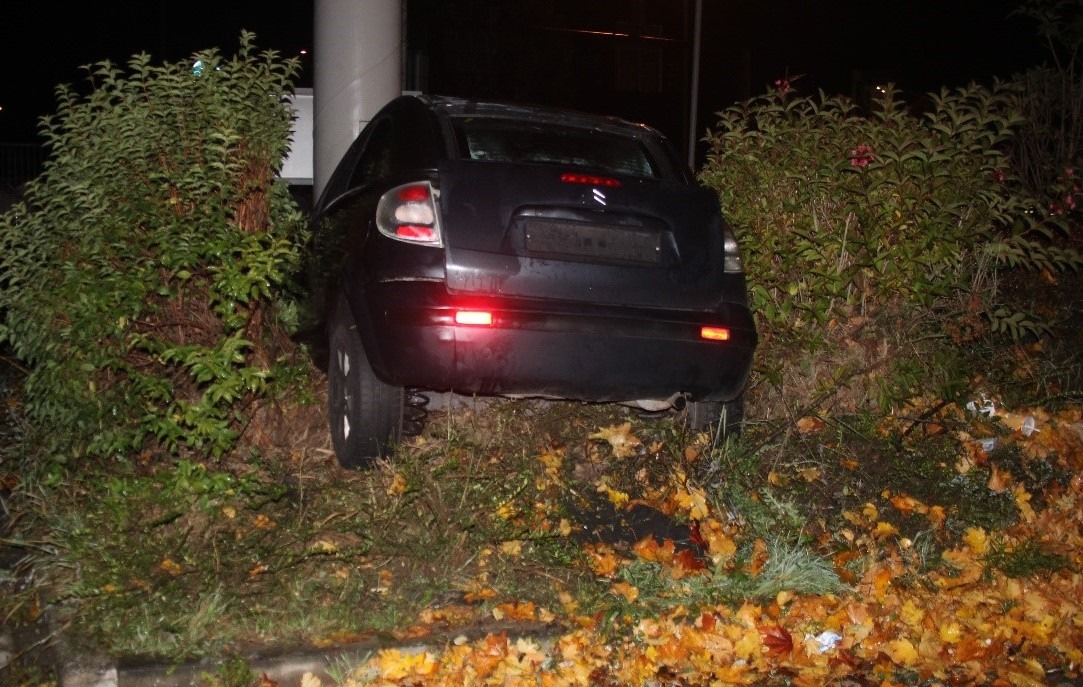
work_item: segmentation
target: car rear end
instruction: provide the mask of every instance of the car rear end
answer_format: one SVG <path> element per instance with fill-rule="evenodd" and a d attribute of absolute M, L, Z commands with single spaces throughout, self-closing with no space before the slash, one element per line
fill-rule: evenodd
<path fill-rule="evenodd" d="M 597 401 L 671 401 L 676 397 L 723 402 L 738 397 L 746 381 L 756 340 L 738 248 L 720 213 L 715 195 L 697 185 L 656 131 L 617 120 L 459 101 L 438 101 L 434 104 L 447 146 L 447 155 L 428 178 L 413 181 L 385 193 L 376 217 L 382 235 L 395 240 L 369 252 L 362 297 L 371 322 L 368 346 L 374 371 L 392 384 L 465 393 L 545 396 Z"/>

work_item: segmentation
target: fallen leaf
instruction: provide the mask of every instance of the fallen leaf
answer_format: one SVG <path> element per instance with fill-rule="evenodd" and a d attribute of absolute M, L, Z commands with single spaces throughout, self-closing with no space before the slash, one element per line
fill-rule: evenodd
<path fill-rule="evenodd" d="M 441 606 L 422 609 L 418 616 L 419 624 L 427 626 L 451 626 L 468 624 L 477 620 L 479 615 L 478 610 L 475 606 L 454 603 Z"/>
<path fill-rule="evenodd" d="M 989 551 L 989 541 L 988 536 L 984 529 L 979 527 L 971 527 L 967 528 L 963 536 L 963 541 L 975 556 L 983 556 Z"/>
<path fill-rule="evenodd" d="M 903 638 L 889 641 L 885 647 L 885 654 L 895 663 L 902 666 L 911 666 L 917 663 L 919 659 L 919 655 L 917 650 L 909 639 Z"/>
<path fill-rule="evenodd" d="M 439 665 L 433 655 L 428 652 L 410 652 L 392 648 L 380 650 L 376 660 L 376 666 L 384 680 L 399 681 L 409 678 L 424 677 L 434 674 Z"/>
<path fill-rule="evenodd" d="M 699 488 L 686 484 L 679 486 L 673 492 L 673 498 L 679 508 L 685 511 L 690 519 L 695 520 L 701 520 L 706 519 L 709 513 L 705 491 Z"/>
<path fill-rule="evenodd" d="M 890 523 L 883 521 L 878 521 L 872 533 L 875 538 L 879 539 L 899 534 L 898 529 Z"/>
<path fill-rule="evenodd" d="M 802 434 L 808 434 L 820 431 L 825 425 L 824 421 L 818 417 L 810 416 L 806 416 L 799 419 L 796 424 L 798 431 Z"/>
<path fill-rule="evenodd" d="M 516 640 L 515 649 L 521 662 L 524 662 L 533 666 L 539 665 L 545 660 L 545 656 L 536 642 L 527 638 L 520 638 Z"/>
<path fill-rule="evenodd" d="M 630 498 L 627 493 L 611 488 L 602 478 L 597 485 L 597 492 L 604 493 L 609 501 L 618 508 L 622 508 L 628 505 Z"/>
<path fill-rule="evenodd" d="M 502 542 L 500 548 L 502 553 L 508 556 L 515 557 L 522 555 L 522 541 L 517 540 L 508 541 Z"/>
<path fill-rule="evenodd" d="M 890 501 L 894 508 L 904 515 L 907 515 L 913 512 L 924 513 L 928 510 L 926 506 L 916 499 L 910 496 L 901 494 L 890 497 Z"/>
<path fill-rule="evenodd" d="M 593 545 L 585 548 L 586 553 L 588 554 L 591 566 L 596 574 L 603 577 L 609 577 L 615 572 L 619 564 L 619 560 L 615 553 L 610 547 L 603 545 Z"/>
<path fill-rule="evenodd" d="M 387 495 L 392 496 L 404 494 L 407 490 L 407 481 L 405 477 L 402 473 L 396 472 L 386 490 Z"/>
<path fill-rule="evenodd" d="M 666 539 L 660 543 L 652 536 L 647 536 L 633 544 L 632 548 L 637 557 L 645 561 L 662 563 L 664 564 L 673 561 L 676 554 L 676 547 L 674 541 L 670 539 Z"/>
<path fill-rule="evenodd" d="M 395 630 L 391 632 L 392 636 L 400 641 L 413 640 L 428 637 L 432 632 L 431 627 L 421 624 L 415 624 L 400 630 Z"/>
<path fill-rule="evenodd" d="M 313 543 L 310 550 L 315 553 L 334 553 L 338 551 L 337 545 L 332 541 L 325 539 L 320 539 Z"/>
<path fill-rule="evenodd" d="M 946 520 L 946 510 L 941 506 L 937 505 L 929 508 L 927 515 L 928 519 L 935 529 L 940 529 Z"/>
<path fill-rule="evenodd" d="M 614 425 L 600 429 L 588 438 L 606 441 L 611 446 L 614 456 L 621 459 L 635 454 L 635 449 L 641 445 L 641 441 L 631 433 L 631 423 L 627 422 L 620 425 Z"/>
<path fill-rule="evenodd" d="M 497 597 L 497 592 L 488 585 L 487 577 L 484 573 L 479 577 L 471 580 L 461 587 L 463 594 L 463 600 L 467 603 L 475 603 Z"/>
<path fill-rule="evenodd" d="M 752 575 L 758 575 L 768 559 L 768 554 L 766 541 L 761 538 L 757 538 L 753 545 L 753 550 L 746 566 L 747 572 Z"/>
<path fill-rule="evenodd" d="M 773 625 L 760 628 L 761 642 L 767 655 L 775 658 L 787 656 L 792 652 L 793 646 L 793 640 L 791 634 L 784 628 L 777 625 Z"/>
<path fill-rule="evenodd" d="M 711 519 L 697 523 L 696 531 L 703 542 L 708 554 L 717 562 L 726 562 L 734 558 L 737 552 L 737 546 L 736 542 L 718 521 Z"/>
<path fill-rule="evenodd" d="M 267 530 L 275 528 L 276 526 L 275 522 L 263 514 L 258 514 L 253 520 L 253 526 L 259 529 L 263 529 Z"/>
<path fill-rule="evenodd" d="M 938 629 L 938 633 L 941 641 L 945 643 L 952 644 L 958 643 L 962 638 L 963 631 L 960 625 L 955 622 L 948 622 L 941 625 Z"/>
<path fill-rule="evenodd" d="M 493 617 L 497 620 L 532 621 L 536 619 L 536 605 L 532 602 L 514 602 L 501 604 L 493 608 L 492 613 Z"/>
<path fill-rule="evenodd" d="M 171 559 L 167 557 L 160 562 L 158 568 L 164 573 L 174 577 L 181 574 L 183 570 L 182 566 Z"/>
<path fill-rule="evenodd" d="M 701 613 L 696 622 L 696 626 L 703 630 L 705 632 L 711 632 L 714 630 L 717 623 L 716 616 L 713 614 L 705 611 Z"/>
<path fill-rule="evenodd" d="M 478 642 L 471 654 L 470 659 L 471 666 L 476 672 L 478 677 L 484 679 L 489 677 L 497 668 L 508 652 L 508 642 L 506 633 L 495 634 L 491 633 Z"/>
<path fill-rule="evenodd" d="M 679 569 L 686 573 L 692 573 L 706 569 L 707 566 L 705 562 L 695 555 L 695 553 L 689 549 L 682 549 L 675 555 L 675 561 Z"/>
<path fill-rule="evenodd" d="M 1016 485 L 1013 489 L 1013 496 L 1021 518 L 1027 523 L 1033 523 L 1036 519 L 1036 513 L 1030 505 L 1031 495 L 1022 485 Z"/>
<path fill-rule="evenodd" d="M 635 587 L 624 581 L 612 585 L 611 590 L 614 594 L 620 596 L 630 603 L 635 601 L 639 595 L 639 590 Z"/>

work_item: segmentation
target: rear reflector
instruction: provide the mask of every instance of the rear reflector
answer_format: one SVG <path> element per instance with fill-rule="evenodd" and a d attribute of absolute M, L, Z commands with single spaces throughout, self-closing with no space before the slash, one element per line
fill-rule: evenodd
<path fill-rule="evenodd" d="M 491 326 L 493 321 L 492 313 L 488 311 L 457 311 L 454 318 L 456 323 L 462 325 Z"/>
<path fill-rule="evenodd" d="M 701 328 L 700 335 L 702 339 L 713 341 L 728 341 L 730 338 L 730 332 L 727 328 L 719 327 L 705 326 Z"/>
<path fill-rule="evenodd" d="M 560 179 L 564 183 L 580 184 L 613 188 L 619 187 L 622 185 L 620 181 L 613 178 L 577 173 L 566 172 L 561 174 Z"/>
<path fill-rule="evenodd" d="M 434 242 L 439 238 L 434 228 L 430 226 L 406 225 L 400 225 L 395 227 L 395 236 L 401 238 L 414 241 L 427 242 Z"/>

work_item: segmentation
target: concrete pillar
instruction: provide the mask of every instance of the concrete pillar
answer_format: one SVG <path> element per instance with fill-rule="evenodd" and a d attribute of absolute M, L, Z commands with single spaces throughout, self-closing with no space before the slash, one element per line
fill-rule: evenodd
<path fill-rule="evenodd" d="M 314 165 L 313 186 L 314 198 L 318 198 L 342 155 L 364 126 L 380 108 L 402 92 L 403 0 L 315 0 L 313 106 Z"/>

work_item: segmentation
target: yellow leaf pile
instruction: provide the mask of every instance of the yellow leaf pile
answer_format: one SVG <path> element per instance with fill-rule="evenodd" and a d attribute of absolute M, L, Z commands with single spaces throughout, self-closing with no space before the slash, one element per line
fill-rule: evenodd
<path fill-rule="evenodd" d="M 852 587 L 846 594 L 805 595 L 785 590 L 771 603 L 722 604 L 693 611 L 679 605 L 659 615 L 632 621 L 623 638 L 602 632 L 601 619 L 580 616 L 566 593 L 562 633 L 536 640 L 495 634 L 418 653 L 387 649 L 357 668 L 344 687 L 528 685 L 551 687 L 666 684 L 709 685 L 751 685 L 782 675 L 797 686 L 856 683 L 894 685 L 902 671 L 927 684 L 1028 686 L 1044 684 L 1047 669 L 1077 675 L 1083 663 L 1083 424 L 1076 412 L 1062 416 L 1040 415 L 1035 432 L 1021 420 L 1011 440 L 1020 442 L 1026 456 L 1056 455 L 1073 479 L 1038 508 L 1028 492 L 1007 473 L 998 474 L 988 488 L 1011 494 L 1021 517 L 1017 526 L 995 534 L 973 526 L 929 566 L 886 520 L 886 510 L 926 518 L 933 532 L 945 526 L 945 511 L 904 494 L 885 493 L 883 507 L 870 503 L 845 515 L 848 527 L 837 538 L 850 547 L 833 557 L 841 578 Z M 716 569 L 725 569 L 737 552 L 738 526 L 714 510 L 702 492 L 677 475 L 657 507 L 692 524 L 695 537 Z M 1063 556 L 1068 564 L 1043 575 L 1012 579 L 987 563 L 994 550 L 1039 539 Z M 630 561 L 611 547 L 599 544 L 584 547 L 594 575 L 610 581 L 612 595 L 633 606 L 642 599 L 641 590 L 616 575 Z M 705 572 L 690 563 L 670 541 L 645 538 L 631 547 L 634 558 L 666 566 L 680 583 Z M 605 428 L 590 437 L 608 442 L 617 458 L 629 456 L 640 445 L 626 425 Z M 497 604 L 492 614 L 499 619 L 538 620 L 540 613 L 531 602 Z M 756 578 L 769 560 L 769 545 L 758 539 L 741 573 Z M 628 496 L 602 483 L 600 489 L 616 507 L 624 507 Z M 546 460 L 556 466 L 560 458 L 551 452 Z"/>

